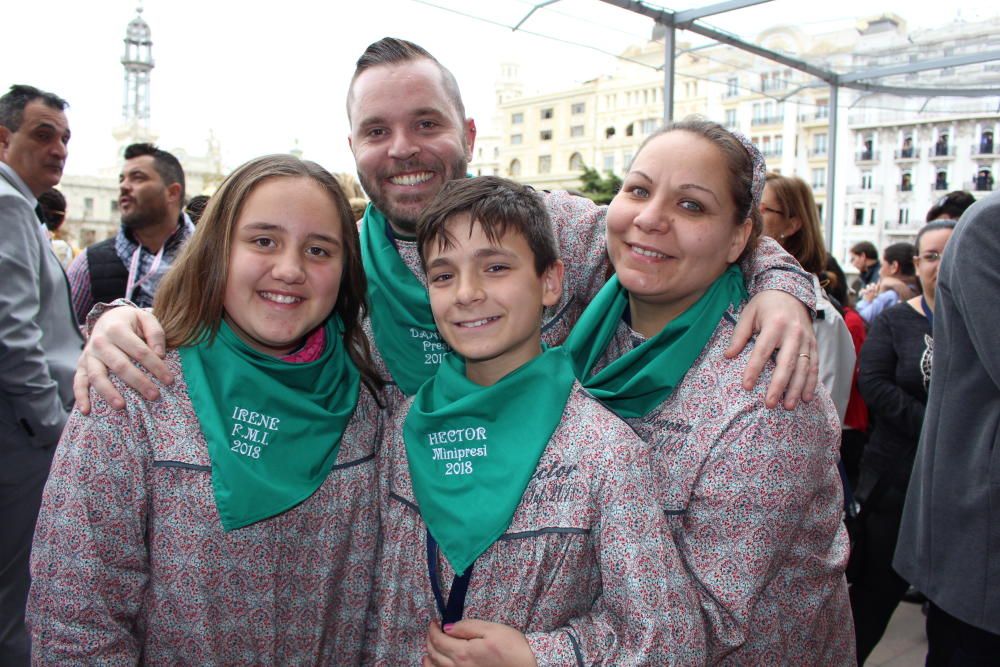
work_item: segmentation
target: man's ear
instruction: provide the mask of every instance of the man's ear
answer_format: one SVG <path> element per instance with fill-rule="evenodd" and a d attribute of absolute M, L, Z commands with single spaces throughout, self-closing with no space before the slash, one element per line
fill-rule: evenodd
<path fill-rule="evenodd" d="M 166 186 L 168 201 L 175 202 L 180 206 L 184 203 L 181 200 L 181 187 L 180 183 L 173 183 Z"/>
<path fill-rule="evenodd" d="M 0 125 L 0 158 L 2 158 L 6 150 L 9 146 L 10 140 L 12 133 L 6 126 Z"/>
<path fill-rule="evenodd" d="M 470 118 L 465 120 L 465 129 L 464 127 L 467 150 L 467 160 L 471 161 L 474 153 L 474 146 L 477 130 L 474 119 Z"/>

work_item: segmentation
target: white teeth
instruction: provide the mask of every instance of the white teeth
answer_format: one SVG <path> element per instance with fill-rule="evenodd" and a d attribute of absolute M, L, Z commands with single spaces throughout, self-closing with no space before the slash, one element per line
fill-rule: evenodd
<path fill-rule="evenodd" d="M 496 318 L 486 318 L 471 322 L 464 322 L 458 323 L 458 326 L 466 328 L 473 328 L 477 327 L 482 326 Z"/>
<path fill-rule="evenodd" d="M 302 299 L 298 297 L 287 295 L 283 295 L 267 292 L 260 292 L 260 294 L 264 299 L 276 302 L 276 303 L 289 304 L 295 303 L 301 301 Z"/>
<path fill-rule="evenodd" d="M 430 180 L 434 175 L 430 172 L 421 172 L 417 174 L 406 174 L 392 177 L 388 180 L 397 185 L 410 186 L 419 184 Z"/>
<path fill-rule="evenodd" d="M 632 246 L 632 250 L 638 254 L 649 257 L 654 258 L 666 258 L 667 255 L 651 250 L 646 249 L 636 246 Z"/>

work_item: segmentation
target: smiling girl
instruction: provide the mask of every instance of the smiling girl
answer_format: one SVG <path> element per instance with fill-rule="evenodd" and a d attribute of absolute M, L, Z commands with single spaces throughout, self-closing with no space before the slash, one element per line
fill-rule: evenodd
<path fill-rule="evenodd" d="M 128 398 L 125 411 L 114 411 L 96 396 L 92 415 L 73 414 L 60 444 L 45 493 L 32 556 L 33 583 L 29 608 L 35 658 L 48 665 L 73 662 L 187 664 L 356 664 L 359 660 L 377 536 L 374 448 L 382 429 L 366 340 L 360 328 L 365 288 L 357 233 L 348 203 L 332 176 L 317 165 L 282 155 L 251 160 L 231 175 L 212 198 L 190 244 L 157 293 L 154 311 L 165 327 L 169 350 L 166 359 L 179 381 L 159 388 L 163 398 L 149 403 L 115 379 Z"/>
<path fill-rule="evenodd" d="M 763 158 L 749 143 L 710 121 L 691 119 L 664 128 L 644 142 L 608 212 L 608 252 L 617 273 L 589 306 L 566 342 L 582 385 L 631 425 L 650 447 L 660 500 L 680 552 L 681 561 L 696 590 L 707 635 L 706 664 L 853 664 L 853 637 L 844 572 L 849 547 L 841 521 L 841 487 L 836 465 L 840 426 L 832 404 L 824 389 L 815 401 L 789 411 L 765 409 L 763 388 L 776 368 L 768 361 L 758 386 L 748 393 L 741 388 L 741 358 L 751 353 L 752 344 L 733 360 L 724 357 L 727 342 L 742 315 L 746 294 L 738 259 L 752 248 L 761 228 L 759 205 L 765 175 Z"/>

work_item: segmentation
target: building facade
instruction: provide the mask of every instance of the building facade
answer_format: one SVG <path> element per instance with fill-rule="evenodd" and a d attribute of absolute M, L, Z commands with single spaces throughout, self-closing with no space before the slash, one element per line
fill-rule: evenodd
<path fill-rule="evenodd" d="M 997 98 L 908 98 L 840 89 L 832 252 L 844 264 L 849 246 L 866 239 L 880 247 L 915 234 L 930 206 L 949 190 L 963 189 L 982 194 L 993 188 L 1000 156 L 1000 63 L 995 62 L 894 77 L 878 83 L 922 88 L 970 86 L 999 89 Z M 517 84 L 517 68 L 505 65 L 498 82 L 491 165 L 477 151 L 470 169 L 474 174 L 485 167 L 541 189 L 575 189 L 585 166 L 622 176 L 640 144 L 663 123 L 663 41 L 655 39 L 622 52 L 613 72 L 564 89 L 525 95 Z M 822 216 L 826 214 L 829 154 L 831 145 L 830 88 L 810 76 L 722 44 L 696 47 L 680 43 L 675 64 L 674 119 L 697 113 L 747 135 L 761 148 L 771 170 L 801 177 L 812 186 Z M 955 23 L 932 30 L 909 32 L 900 16 L 884 15 L 859 22 L 855 27 L 815 35 L 795 26 L 777 26 L 760 33 L 754 42 L 829 69 L 843 72 L 972 52 L 996 50 L 1000 41 L 1000 18 L 980 23 Z"/>

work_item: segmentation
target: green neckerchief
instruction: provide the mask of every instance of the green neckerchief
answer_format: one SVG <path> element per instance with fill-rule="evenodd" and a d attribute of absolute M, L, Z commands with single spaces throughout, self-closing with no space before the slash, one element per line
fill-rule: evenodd
<path fill-rule="evenodd" d="M 317 360 L 301 363 L 287 362 L 251 349 L 223 322 L 214 341 L 178 348 L 189 394 L 208 446 L 216 504 L 225 530 L 233 530 L 285 512 L 313 494 L 325 480 L 336 459 L 342 434 L 358 403 L 360 374 L 345 350 L 340 319 L 336 315 L 326 322 L 326 347 Z"/>
<path fill-rule="evenodd" d="M 551 348 L 491 386 L 480 386 L 465 377 L 465 362 L 455 354 L 446 355 L 436 374 L 418 390 L 405 422 L 403 432 L 414 494 L 427 527 L 456 572 L 460 574 L 506 530 L 544 450 L 561 419 L 575 377 L 568 356 L 559 348 Z"/>
<path fill-rule="evenodd" d="M 619 326 L 628 303 L 628 294 L 614 275 L 583 312 L 564 344 L 570 355 L 577 375 L 584 387 L 622 418 L 643 417 L 666 400 L 704 348 L 726 310 L 746 299 L 747 294 L 739 267 L 733 264 L 715 281 L 698 300 L 654 336 L 612 362 L 600 371 L 592 375 L 595 366 L 605 353 Z"/>
<path fill-rule="evenodd" d="M 448 348 L 438 334 L 431 312 L 427 290 L 405 264 L 387 234 L 388 220 L 369 202 L 365 212 L 360 234 L 362 259 L 367 275 L 371 322 L 376 345 L 394 381 L 406 395 L 413 395 L 422 384 L 434 374 Z"/>

